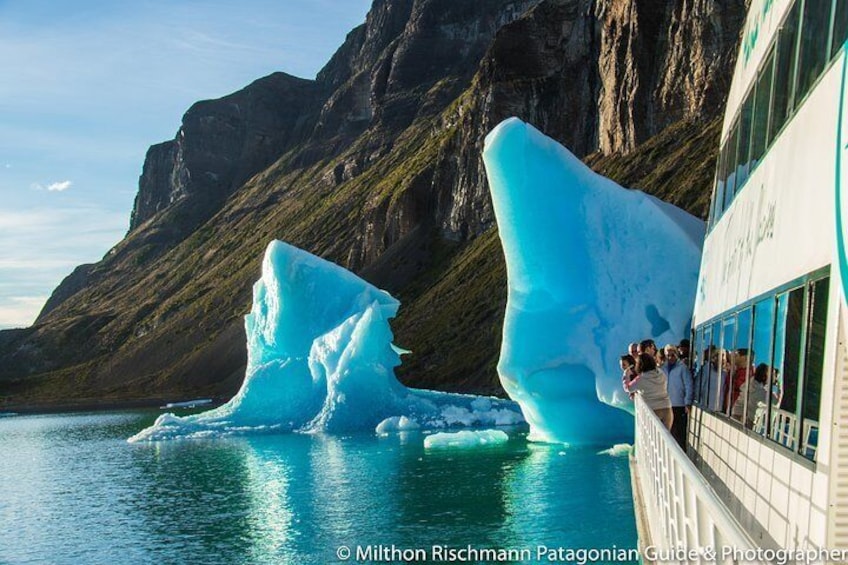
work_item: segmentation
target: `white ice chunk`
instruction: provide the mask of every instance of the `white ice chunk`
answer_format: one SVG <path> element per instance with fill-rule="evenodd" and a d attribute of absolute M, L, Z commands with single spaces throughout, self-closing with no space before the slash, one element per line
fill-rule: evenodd
<path fill-rule="evenodd" d="M 398 416 L 385 419 L 378 424 L 375 430 L 376 434 L 387 434 L 391 432 L 411 431 L 420 429 L 420 425 L 416 421 L 405 416 Z"/>
<path fill-rule="evenodd" d="M 500 430 L 463 430 L 456 432 L 442 432 L 427 436 L 424 441 L 424 448 L 429 449 L 458 448 L 471 448 L 485 446 L 491 446 L 503 444 L 508 441 L 508 435 L 504 432 Z"/>
<path fill-rule="evenodd" d="M 507 265 L 508 299 L 498 371 L 505 391 L 520 404 L 531 429 L 531 440 L 605 446 L 632 439 L 633 419 L 623 410 L 612 409 L 610 405 L 631 410 L 632 403 L 621 389 L 618 359 L 630 342 L 651 337 L 660 344 L 677 342 L 688 334 L 696 289 L 705 224 L 680 209 L 636 190 L 626 190 L 592 171 L 564 147 L 517 118 L 502 121 L 486 138 L 483 156 Z"/>
<path fill-rule="evenodd" d="M 263 261 L 261 278 L 254 286 L 253 308 L 245 319 L 248 348 L 248 367 L 241 390 L 227 404 L 207 412 L 184 417 L 164 414 L 150 427 L 129 439 L 135 441 L 193 437 L 214 437 L 252 433 L 372 431 L 387 418 L 402 416 L 426 429 L 460 425 L 505 425 L 523 422 L 519 408 L 513 401 L 405 388 L 393 374 L 403 351 L 393 346 L 389 321 L 396 313 L 400 303 L 386 292 L 375 287 L 345 269 L 278 240 L 269 244 Z"/>
<path fill-rule="evenodd" d="M 632 445 L 624 443 L 616 444 L 609 448 L 605 450 L 598 452 L 599 455 L 609 455 L 615 457 L 620 457 L 629 456 L 633 449 Z"/>

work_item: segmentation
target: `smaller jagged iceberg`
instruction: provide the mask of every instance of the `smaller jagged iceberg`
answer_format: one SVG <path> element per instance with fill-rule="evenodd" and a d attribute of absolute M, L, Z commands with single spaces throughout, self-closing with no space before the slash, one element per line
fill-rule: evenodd
<path fill-rule="evenodd" d="M 395 315 L 400 303 L 388 293 L 373 286 L 343 268 L 278 240 L 271 242 L 263 259 L 261 279 L 254 285 L 252 311 L 245 317 L 249 361 L 242 388 L 227 404 L 204 413 L 183 417 L 163 413 L 153 425 L 128 440 L 132 441 L 213 437 L 260 432 L 315 431 L 342 432 L 373 429 L 382 422 L 413 422 L 421 428 L 513 425 L 524 421 L 516 404 L 502 399 L 408 389 L 396 380 L 393 370 L 400 362 L 400 349 L 393 345 L 389 319 Z"/>
<path fill-rule="evenodd" d="M 661 343 L 676 343 L 688 334 L 699 269 L 705 224 L 686 212 L 639 191 L 630 191 L 595 173 L 561 145 L 515 117 L 500 123 L 485 139 L 484 160 L 507 266 L 508 298 L 498 371 L 506 392 L 519 403 L 531 429 L 530 439 L 573 444 L 608 445 L 632 441 L 633 421 L 629 414 L 612 406 L 632 410 L 632 404 L 621 389 L 618 359 L 630 342 L 650 337 Z"/>

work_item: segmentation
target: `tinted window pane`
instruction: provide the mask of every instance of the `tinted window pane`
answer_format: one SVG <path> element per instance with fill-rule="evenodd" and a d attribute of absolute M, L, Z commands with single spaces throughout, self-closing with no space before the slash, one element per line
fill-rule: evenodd
<path fill-rule="evenodd" d="M 831 51 L 831 56 L 835 56 L 837 52 L 841 49 L 843 44 L 848 38 L 848 0 L 837 0 L 834 17 L 833 41 Z"/>
<path fill-rule="evenodd" d="M 719 362 L 718 336 L 720 329 L 719 324 L 714 324 L 704 329 L 704 345 L 701 355 L 702 362 L 696 375 L 697 381 L 696 385 L 699 391 L 700 405 L 707 410 L 714 411 L 719 410 L 721 405 L 720 396 L 721 379 L 718 367 Z"/>
<path fill-rule="evenodd" d="M 788 305 L 788 294 L 783 294 L 777 297 L 776 308 L 776 323 L 774 341 L 774 350 L 771 392 L 771 401 L 769 427 L 769 437 L 779 442 L 784 438 L 785 431 L 783 427 L 778 428 L 778 423 L 783 424 L 783 418 L 780 414 L 780 409 L 783 404 L 784 380 L 783 367 L 784 353 L 786 341 L 786 321 Z"/>
<path fill-rule="evenodd" d="M 796 57 L 797 53 L 795 48 L 800 7 L 800 3 L 796 2 L 791 9 L 790 13 L 779 33 L 777 47 L 772 114 L 772 119 L 770 127 L 770 139 L 774 139 L 784 124 L 791 109 L 792 82 Z"/>
<path fill-rule="evenodd" d="M 795 99 L 797 105 L 809 91 L 813 84 L 820 75 L 828 58 L 828 42 L 831 2 L 827 0 L 808 0 L 804 3 L 799 58 L 798 84 L 796 88 Z"/>
<path fill-rule="evenodd" d="M 694 378 L 695 376 L 699 374 L 699 370 L 702 363 L 702 358 L 700 353 L 703 347 L 703 327 L 702 327 L 695 330 L 694 340 L 692 344 L 689 367 Z M 695 403 L 700 404 L 700 392 L 697 381 L 696 384 L 694 397 L 695 399 Z"/>
<path fill-rule="evenodd" d="M 775 372 L 773 386 L 773 401 L 770 438 L 794 450 L 797 436 L 797 417 L 796 413 L 802 326 L 804 289 L 800 288 L 778 297 L 776 334 L 775 339 Z"/>
<path fill-rule="evenodd" d="M 725 192 L 723 198 L 722 211 L 726 210 L 732 201 L 736 185 L 738 167 L 737 160 L 737 147 L 739 135 L 738 121 L 732 128 L 727 147 L 726 168 L 727 166 L 727 180 L 725 184 Z"/>
<path fill-rule="evenodd" d="M 745 393 L 747 405 L 746 418 L 746 426 L 761 435 L 765 435 L 767 430 L 768 400 L 772 370 L 772 347 L 775 312 L 775 300 L 771 297 L 758 302 L 755 307 L 751 362 L 754 370 L 745 387 Z"/>
<path fill-rule="evenodd" d="M 724 195 L 724 191 L 726 174 L 726 144 L 722 148 L 721 152 L 718 158 L 718 163 L 717 182 L 713 200 L 711 204 L 711 221 L 713 225 L 717 221 L 721 214 Z"/>
<path fill-rule="evenodd" d="M 731 384 L 732 389 L 730 402 L 732 418 L 740 422 L 744 422 L 746 403 L 746 396 L 742 394 L 749 377 L 749 373 L 754 373 L 750 369 L 750 360 L 751 356 L 750 345 L 750 336 L 752 320 L 752 308 L 747 308 L 737 315 L 737 327 L 735 348 L 732 355 Z"/>
<path fill-rule="evenodd" d="M 754 110 L 751 150 L 751 168 L 755 167 L 763 155 L 768 144 L 768 121 L 771 98 L 771 85 L 773 74 L 774 51 L 768 58 L 766 63 L 762 70 L 757 83 Z"/>
<path fill-rule="evenodd" d="M 692 369 L 693 375 L 701 365 L 701 357 L 698 353 L 704 347 L 704 328 L 698 328 L 695 332 L 695 340 L 692 346 L 692 350 L 689 356 L 689 368 Z"/>
<path fill-rule="evenodd" d="M 824 279 L 815 283 L 812 288 L 810 309 L 811 311 L 807 342 L 804 383 L 803 420 L 801 454 L 810 459 L 815 460 L 818 442 L 819 422 L 819 411 L 821 399 L 821 386 L 824 361 L 825 333 L 826 334 L 829 279 Z"/>
<path fill-rule="evenodd" d="M 721 350 L 720 356 L 721 378 L 721 411 L 729 416 L 731 405 L 731 400 L 733 389 L 730 379 L 733 367 L 733 357 L 735 345 L 736 330 L 735 332 L 736 320 L 734 316 L 722 321 Z"/>
<path fill-rule="evenodd" d="M 751 125 L 753 114 L 753 91 L 746 98 L 742 106 L 742 111 L 740 117 L 740 128 L 738 150 L 738 175 L 735 190 L 737 194 L 747 178 L 750 166 Z"/>
<path fill-rule="evenodd" d="M 784 395 L 782 407 L 794 412 L 797 404 L 799 369 L 801 357 L 801 343 L 803 320 L 804 289 L 800 288 L 790 292 L 786 320 L 786 334 L 783 369 L 784 375 Z"/>

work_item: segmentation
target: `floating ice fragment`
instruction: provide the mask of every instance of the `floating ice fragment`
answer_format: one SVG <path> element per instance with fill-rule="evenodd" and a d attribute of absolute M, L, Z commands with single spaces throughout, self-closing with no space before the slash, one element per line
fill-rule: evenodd
<path fill-rule="evenodd" d="M 624 443 L 616 444 L 609 448 L 598 452 L 599 455 L 609 455 L 615 457 L 619 457 L 628 456 L 632 451 L 632 445 Z"/>
<path fill-rule="evenodd" d="M 441 432 L 427 436 L 424 440 L 424 448 L 429 449 L 458 448 L 471 448 L 483 446 L 492 446 L 506 443 L 509 439 L 507 434 L 500 430 L 464 430 L 456 432 Z"/>
<path fill-rule="evenodd" d="M 399 417 L 391 417 L 385 419 L 378 424 L 375 430 L 376 434 L 387 434 L 391 432 L 411 431 L 420 429 L 420 425 L 416 421 L 405 416 L 401 416 Z"/>

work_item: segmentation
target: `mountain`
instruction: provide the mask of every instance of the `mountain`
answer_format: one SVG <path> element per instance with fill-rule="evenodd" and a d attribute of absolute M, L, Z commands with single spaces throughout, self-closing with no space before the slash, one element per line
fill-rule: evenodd
<path fill-rule="evenodd" d="M 375 0 L 364 24 L 356 28 L 313 81 L 275 72 L 222 99 L 198 102 L 188 110 L 174 139 L 151 147 L 144 162 L 128 234 L 98 264 L 80 266 L 56 289 L 32 328 L 0 332 L 0 393 L 7 405 L 106 402 L 197 396 L 229 397 L 240 385 L 246 359 L 243 323 L 264 248 L 271 239 L 281 239 L 347 267 L 398 297 L 403 304 L 393 325 L 398 345 L 414 350 L 397 372 L 405 385 L 467 392 L 502 393 L 495 371 L 505 302 L 505 270 L 481 158 L 483 136 L 504 117 L 518 116 L 563 143 L 595 169 L 627 185 L 643 189 L 702 216 L 706 213 L 723 108 L 745 12 L 744 0 Z"/>

